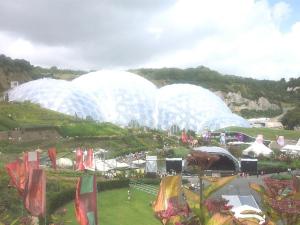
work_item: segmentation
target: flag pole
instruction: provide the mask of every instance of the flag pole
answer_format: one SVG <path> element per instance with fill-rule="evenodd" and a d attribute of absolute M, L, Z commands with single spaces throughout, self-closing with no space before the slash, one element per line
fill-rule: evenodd
<path fill-rule="evenodd" d="M 46 199 L 44 204 L 45 204 L 44 208 L 45 206 L 45 214 L 44 221 L 44 225 L 46 225 L 47 219 L 46 221 L 47 214 L 46 210 L 47 212 L 47 208 L 46 201 L 47 203 Z M 45 194 L 46 196 L 47 184 L 46 186 L 47 182 L 46 173 L 45 175 Z M 45 173 L 45 171 L 43 172 Z"/>

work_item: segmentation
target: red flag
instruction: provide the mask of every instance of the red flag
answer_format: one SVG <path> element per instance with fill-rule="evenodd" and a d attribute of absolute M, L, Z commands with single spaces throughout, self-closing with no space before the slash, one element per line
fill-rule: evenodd
<path fill-rule="evenodd" d="M 24 155 L 24 161 L 23 159 L 25 166 L 25 170 L 28 176 L 30 170 L 35 169 L 39 169 L 40 161 L 40 156 L 39 152 L 35 151 L 31 152 L 25 152 Z"/>
<path fill-rule="evenodd" d="M 48 151 L 48 155 L 52 163 L 52 166 L 55 170 L 56 168 L 56 149 L 54 148 L 50 148 Z"/>
<path fill-rule="evenodd" d="M 77 221 L 78 221 L 80 225 L 96 225 L 98 224 L 97 213 L 97 195 L 96 176 L 94 175 L 86 175 L 79 178 L 77 185 L 75 199 L 75 209 Z"/>
<path fill-rule="evenodd" d="M 15 161 L 7 164 L 5 166 L 6 169 L 8 174 L 9 175 L 11 180 L 10 181 L 13 186 L 16 187 L 20 195 L 22 196 L 25 188 L 26 180 L 26 176 L 25 167 L 24 163 L 20 160 L 19 159 Z"/>
<path fill-rule="evenodd" d="M 94 170 L 95 170 L 94 159 L 93 149 L 89 149 L 87 153 L 87 158 L 86 156 L 84 167 L 85 165 L 85 169 Z"/>
<path fill-rule="evenodd" d="M 24 193 L 24 205 L 25 207 L 32 216 L 43 216 L 44 218 L 46 211 L 46 177 L 45 172 L 41 169 L 34 169 L 30 170 L 29 175 Z"/>
<path fill-rule="evenodd" d="M 188 139 L 188 137 L 185 131 L 186 130 L 183 130 L 181 135 L 181 139 L 182 143 L 187 143 Z"/>
<path fill-rule="evenodd" d="M 76 152 L 76 170 L 82 171 L 83 169 L 84 171 L 83 156 L 83 151 L 81 149 L 77 149 Z"/>

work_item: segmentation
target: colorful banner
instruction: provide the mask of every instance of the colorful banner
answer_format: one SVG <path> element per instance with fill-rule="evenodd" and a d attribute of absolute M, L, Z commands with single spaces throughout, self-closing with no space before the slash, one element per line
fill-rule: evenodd
<path fill-rule="evenodd" d="M 21 196 L 22 196 L 25 188 L 26 182 L 26 174 L 25 167 L 24 163 L 20 160 L 19 159 L 15 161 L 7 164 L 6 163 L 5 167 L 9 176 L 10 176 L 10 182 L 18 191 Z"/>
<path fill-rule="evenodd" d="M 188 141 L 188 137 L 185 131 L 186 130 L 183 130 L 181 135 L 181 139 L 182 143 L 187 143 Z"/>
<path fill-rule="evenodd" d="M 43 216 L 43 218 L 46 214 L 46 176 L 45 172 L 41 169 L 30 169 L 29 174 L 24 193 L 24 205 L 28 212 L 33 216 Z"/>
<path fill-rule="evenodd" d="M 56 169 L 56 149 L 54 148 L 50 148 L 48 151 L 48 155 L 50 160 L 52 164 L 52 168 L 55 169 Z"/>
<path fill-rule="evenodd" d="M 30 171 L 30 170 L 35 169 L 39 169 L 40 161 L 40 153 L 36 151 L 32 151 L 34 152 L 25 152 L 23 156 L 24 160 L 26 174 L 28 175 Z"/>
<path fill-rule="evenodd" d="M 94 175 L 86 175 L 79 178 L 77 185 L 75 199 L 75 209 L 77 221 L 78 221 L 80 225 L 96 225 L 98 224 L 97 213 L 97 195 L 96 176 Z"/>
<path fill-rule="evenodd" d="M 84 170 L 84 166 L 83 161 L 84 157 L 83 159 L 83 151 L 81 149 L 77 149 L 76 152 L 76 157 L 75 155 L 76 161 L 76 169 L 77 171 L 81 171 Z"/>
<path fill-rule="evenodd" d="M 157 216 L 162 220 L 163 224 L 165 224 L 173 217 L 184 216 L 188 216 L 189 212 L 189 208 L 185 200 L 184 201 L 183 193 L 181 187 L 181 176 L 167 176 L 169 177 L 165 177 L 161 180 L 159 192 L 156 200 L 153 206 L 153 209 Z"/>

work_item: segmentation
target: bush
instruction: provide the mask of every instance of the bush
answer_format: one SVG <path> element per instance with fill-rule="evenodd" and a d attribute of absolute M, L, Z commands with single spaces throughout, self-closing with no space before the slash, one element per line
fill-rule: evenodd
<path fill-rule="evenodd" d="M 292 179 L 292 175 L 288 174 L 275 174 L 271 176 L 272 179 L 283 180 L 291 180 Z"/>
<path fill-rule="evenodd" d="M 107 190 L 116 189 L 120 188 L 129 187 L 129 179 L 123 179 L 119 180 L 115 180 L 105 181 L 97 182 L 97 190 L 99 191 L 103 191 Z"/>
<path fill-rule="evenodd" d="M 138 179 L 139 182 L 150 185 L 159 185 L 161 180 L 162 179 L 158 178 L 154 177 L 156 178 L 146 178 Z"/>

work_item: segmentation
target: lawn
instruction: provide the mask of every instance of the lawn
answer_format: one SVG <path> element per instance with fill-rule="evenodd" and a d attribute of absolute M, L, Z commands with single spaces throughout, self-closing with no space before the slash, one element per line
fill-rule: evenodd
<path fill-rule="evenodd" d="M 265 128 L 249 128 L 233 127 L 229 127 L 231 128 L 226 128 L 226 131 L 231 131 L 242 132 L 251 136 L 255 137 L 259 134 L 263 134 L 265 139 L 272 140 L 276 140 L 276 136 L 280 136 L 279 135 L 283 136 L 287 139 L 298 140 L 300 136 L 300 131 L 286 130 L 279 129 Z"/>
<path fill-rule="evenodd" d="M 98 194 L 98 212 L 99 224 L 106 225 L 161 225 L 160 221 L 156 219 L 151 208 L 150 203 L 151 201 L 155 200 L 155 196 L 147 194 L 138 190 L 132 189 L 131 194 L 132 198 L 129 202 L 127 198 L 127 193 L 128 189 L 115 189 L 117 190 L 105 191 Z M 74 202 L 66 204 L 67 212 L 66 218 L 72 222 L 67 224 L 74 225 L 78 224 L 75 217 L 74 206 Z"/>

